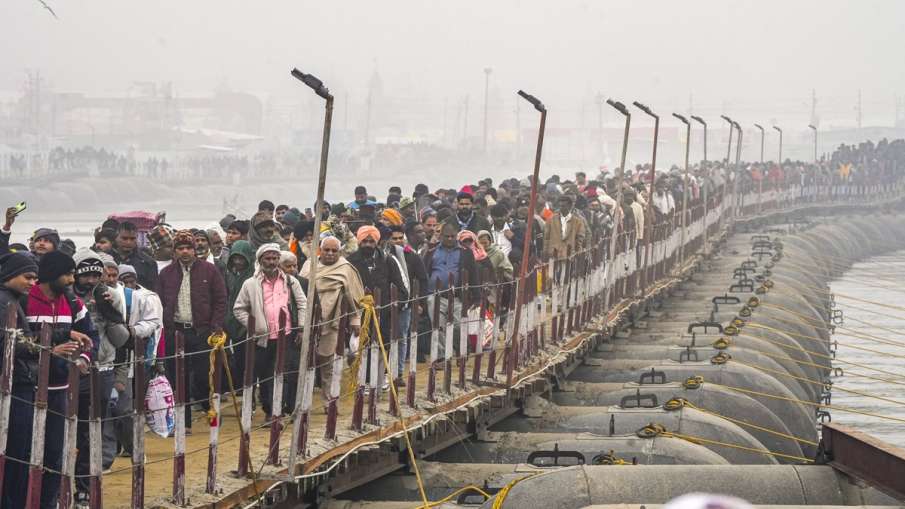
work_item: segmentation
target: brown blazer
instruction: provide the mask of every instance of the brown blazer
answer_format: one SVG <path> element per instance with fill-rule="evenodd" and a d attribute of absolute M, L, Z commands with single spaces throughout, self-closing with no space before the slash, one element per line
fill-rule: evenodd
<path fill-rule="evenodd" d="M 568 252 L 574 253 L 585 247 L 587 234 L 587 225 L 579 212 L 573 211 L 564 232 L 562 228 L 561 214 L 557 212 L 546 222 L 544 230 L 544 259 L 554 258 L 558 259 L 565 258 Z"/>

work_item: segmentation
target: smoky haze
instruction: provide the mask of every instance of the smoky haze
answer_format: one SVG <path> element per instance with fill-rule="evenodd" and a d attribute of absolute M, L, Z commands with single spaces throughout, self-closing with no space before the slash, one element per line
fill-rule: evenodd
<path fill-rule="evenodd" d="M 752 123 L 783 126 L 786 131 L 784 158 L 812 158 L 808 122 L 838 133 L 820 137 L 819 152 L 830 152 L 840 141 L 855 142 L 880 136 L 859 128 L 882 127 L 881 137 L 895 133 L 905 82 L 901 53 L 905 31 L 905 1 L 638 1 L 513 0 L 312 2 L 307 0 L 256 2 L 199 0 L 150 2 L 99 0 L 78 2 L 46 0 L 56 18 L 36 0 L 6 0 L 0 20 L 0 100 L 12 105 L 30 73 L 39 72 L 46 89 L 104 97 L 135 95 L 135 82 L 168 83 L 174 97 L 208 96 L 224 88 L 260 98 L 264 117 L 259 134 L 286 150 L 302 140 L 316 157 L 323 104 L 288 74 L 293 66 L 322 77 L 337 98 L 334 127 L 353 134 L 336 137 L 336 151 L 379 136 L 424 139 L 453 150 L 482 148 L 485 68 L 491 68 L 487 95 L 489 150 L 514 152 L 521 168 L 529 169 L 537 117 L 514 93 L 522 87 L 541 98 L 550 110 L 544 172 L 618 164 L 622 116 L 600 103 L 602 98 L 645 102 L 663 117 L 661 165 L 680 163 L 685 134 L 670 113 L 696 113 L 711 121 L 711 159 L 717 157 L 728 133 L 718 115 L 730 114 L 746 128 L 743 159 L 757 160 L 759 145 Z M 628 163 L 649 162 L 652 120 L 635 110 Z M 93 143 L 118 129 L 105 120 L 82 128 L 81 137 Z M 701 159 L 701 135 L 695 128 L 691 158 Z M 767 132 L 767 159 L 776 152 L 775 132 Z M 207 119 L 202 128 L 242 131 Z M 383 93 L 369 105 L 377 77 Z M 384 121 L 396 110 L 404 120 Z"/>
<path fill-rule="evenodd" d="M 134 81 L 172 81 L 181 93 L 202 93 L 223 82 L 236 89 L 287 97 L 300 93 L 286 75 L 292 65 L 319 73 L 335 90 L 364 95 L 368 78 L 376 67 L 389 87 L 399 94 L 440 97 L 471 92 L 477 101 L 483 85 L 482 67 L 493 66 L 493 86 L 508 94 L 520 87 L 533 89 L 553 107 L 578 108 L 578 98 L 599 91 L 608 96 L 643 100 L 665 108 L 687 108 L 689 93 L 701 108 L 777 104 L 762 115 L 786 114 L 789 104 L 805 105 L 813 87 L 825 98 L 848 98 L 850 111 L 859 87 L 867 97 L 892 105 L 894 91 L 905 89 L 905 66 L 900 65 L 905 19 L 905 3 L 894 1 L 652 1 L 456 1 L 316 2 L 303 0 L 254 3 L 235 1 L 150 2 L 118 1 L 66 2 L 47 0 L 60 18 L 55 19 L 34 0 L 4 1 L 0 88 L 17 89 L 25 68 L 42 68 L 56 87 L 102 94 L 121 91 Z"/>

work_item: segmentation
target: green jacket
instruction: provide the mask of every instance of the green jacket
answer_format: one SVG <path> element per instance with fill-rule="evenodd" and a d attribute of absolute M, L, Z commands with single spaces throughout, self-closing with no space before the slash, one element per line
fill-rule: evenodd
<path fill-rule="evenodd" d="M 230 249 L 229 258 L 240 256 L 244 258 L 248 263 L 247 268 L 242 273 L 235 273 L 229 269 L 229 264 L 227 259 L 225 274 L 224 273 L 227 291 L 227 314 L 225 322 L 225 326 L 228 334 L 235 340 L 243 339 L 246 334 L 245 328 L 236 318 L 233 312 L 233 307 L 244 282 L 254 275 L 255 265 L 255 250 L 248 241 L 242 240 L 234 242 Z"/>

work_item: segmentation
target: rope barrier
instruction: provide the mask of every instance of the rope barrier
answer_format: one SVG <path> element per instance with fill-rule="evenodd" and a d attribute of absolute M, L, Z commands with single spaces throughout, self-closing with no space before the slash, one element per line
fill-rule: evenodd
<path fill-rule="evenodd" d="M 698 445 L 707 444 L 731 448 L 754 453 L 798 461 L 804 463 L 813 463 L 814 460 L 808 458 L 776 452 L 765 449 L 759 449 L 690 435 L 669 431 L 661 424 L 650 423 L 638 431 L 638 435 L 643 438 L 650 438 L 654 436 L 661 436 L 679 438 Z"/>
<path fill-rule="evenodd" d="M 830 404 L 821 404 L 796 398 L 766 393 L 749 389 L 735 387 L 708 381 L 712 385 L 743 393 L 797 403 L 818 408 L 826 408 L 837 411 L 854 413 L 884 419 L 898 422 L 905 423 L 905 419 L 855 409 L 847 407 L 843 407 Z"/>

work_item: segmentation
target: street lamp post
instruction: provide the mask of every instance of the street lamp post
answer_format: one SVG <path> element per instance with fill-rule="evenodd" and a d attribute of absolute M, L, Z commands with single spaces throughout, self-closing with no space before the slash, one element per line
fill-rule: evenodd
<path fill-rule="evenodd" d="M 781 128 L 777 126 L 773 126 L 773 130 L 774 128 L 779 134 L 778 157 L 778 162 L 781 166 L 782 162 L 782 158 L 783 138 L 783 132 Z"/>
<path fill-rule="evenodd" d="M 741 126 L 737 121 L 733 121 L 734 126 L 738 132 L 736 147 L 736 160 L 735 164 L 736 178 L 736 182 L 734 186 L 736 193 L 738 190 L 738 179 L 740 172 L 740 162 L 743 143 L 743 131 Z M 738 202 L 738 208 L 735 215 L 739 215 L 744 204 L 742 199 L 740 198 Z"/>
<path fill-rule="evenodd" d="M 730 130 L 728 143 L 727 148 L 727 153 L 726 162 L 727 168 L 731 163 L 731 151 L 733 132 L 733 127 L 734 123 L 732 119 L 725 115 L 721 115 L 721 118 L 725 120 L 729 123 Z"/>
<path fill-rule="evenodd" d="M 607 258 L 607 268 L 611 274 L 613 270 L 613 261 L 615 256 L 616 240 L 622 227 L 622 198 L 623 192 L 622 187 L 625 164 L 626 160 L 630 126 L 631 120 L 631 114 L 624 104 L 620 102 L 608 99 L 606 103 L 624 115 L 625 119 L 623 143 L 620 165 L 617 169 L 615 177 L 617 193 L 616 194 L 616 202 L 613 213 L 613 224 Z M 604 309 L 609 311 L 610 298 L 615 288 L 608 288 L 605 294 L 604 303 Z"/>
<path fill-rule="evenodd" d="M 680 268 L 684 266 L 685 246 L 687 238 L 687 209 L 689 189 L 688 188 L 688 182 L 690 145 L 691 125 L 687 118 L 674 112 L 673 116 L 678 119 L 686 125 L 686 139 L 685 164 L 683 178 L 683 191 L 682 214 L 681 228 L 679 266 Z"/>
<path fill-rule="evenodd" d="M 488 107 L 489 85 L 489 78 L 492 72 L 492 68 L 489 67 L 484 68 L 485 78 L 484 103 L 483 122 L 483 151 L 487 153 L 488 137 Z"/>
<path fill-rule="evenodd" d="M 731 118 L 725 115 L 721 115 L 721 118 L 725 120 L 729 125 L 730 130 L 729 141 L 729 145 L 727 148 L 726 169 L 729 171 L 728 175 L 732 175 L 733 179 L 732 196 L 732 215 L 734 220 L 735 209 L 736 209 L 735 203 L 737 199 L 737 169 L 730 171 L 729 170 L 731 163 L 731 145 L 735 122 Z"/>
<path fill-rule="evenodd" d="M 298 454 L 304 454 L 308 428 L 308 416 L 310 408 L 310 398 L 304 397 L 313 391 L 314 377 L 314 367 L 309 359 L 311 334 L 314 322 L 314 299 L 317 289 L 317 280 L 318 260 L 316 255 L 309 257 L 310 271 L 307 299 L 311 303 L 306 309 L 305 325 L 302 332 L 299 362 L 299 375 L 297 386 L 292 435 L 289 451 L 288 466 L 289 478 L 294 477 Z M 320 79 L 311 74 L 306 74 L 294 68 L 290 74 L 313 90 L 317 95 L 325 100 L 325 113 L 320 164 L 317 188 L 317 198 L 315 207 L 314 232 L 320 232 L 321 212 L 324 196 L 332 120 L 334 97 Z M 338 404 L 338 394 L 331 394 L 332 404 Z"/>
<path fill-rule="evenodd" d="M 703 187 L 703 246 L 704 255 L 706 256 L 708 251 L 708 211 L 709 199 L 708 195 L 709 191 L 709 187 L 708 182 L 705 181 Z M 709 178 L 709 168 L 707 168 L 707 123 L 699 116 L 692 115 L 691 118 L 701 124 L 703 128 L 703 155 L 702 168 L 704 176 Z"/>
<path fill-rule="evenodd" d="M 775 130 L 779 133 L 778 154 L 778 164 L 780 169 L 782 169 L 782 159 L 783 137 L 783 130 L 779 127 L 774 125 L 773 128 Z M 782 177 L 785 178 L 784 172 Z M 803 193 L 803 189 L 799 192 Z"/>
<path fill-rule="evenodd" d="M 813 131 L 814 137 L 814 161 L 816 165 L 818 159 L 817 157 L 818 149 L 817 127 L 815 125 L 809 124 L 808 127 L 809 128 Z"/>
<path fill-rule="evenodd" d="M 523 242 L 523 252 L 516 289 L 516 304 L 515 315 L 513 319 L 512 337 L 507 339 L 506 351 L 507 359 L 506 368 L 507 386 L 511 386 L 514 372 L 514 364 L 518 356 L 518 338 L 520 327 L 520 321 L 521 309 L 524 304 L 526 277 L 531 243 L 533 242 L 533 221 L 528 221 Z M 534 210 L 537 200 L 537 191 L 544 138 L 547 110 L 543 103 L 535 97 L 519 89 L 518 95 L 533 105 L 536 110 L 541 113 L 533 175 L 531 183 L 531 192 L 529 200 L 529 210 Z"/>
<path fill-rule="evenodd" d="M 652 200 L 654 185 L 657 156 L 659 124 L 659 116 L 653 112 L 649 107 L 639 102 L 635 101 L 633 104 L 643 112 L 654 118 L 655 123 L 654 130 L 651 168 L 649 173 L 650 183 L 650 196 L 647 202 L 647 210 L 645 211 L 647 224 L 644 234 L 646 238 L 645 244 L 644 263 L 647 268 L 644 272 L 645 276 L 642 280 L 641 285 L 643 287 L 650 283 L 653 275 L 651 267 L 647 267 L 651 251 L 653 232 L 653 200 Z"/>

